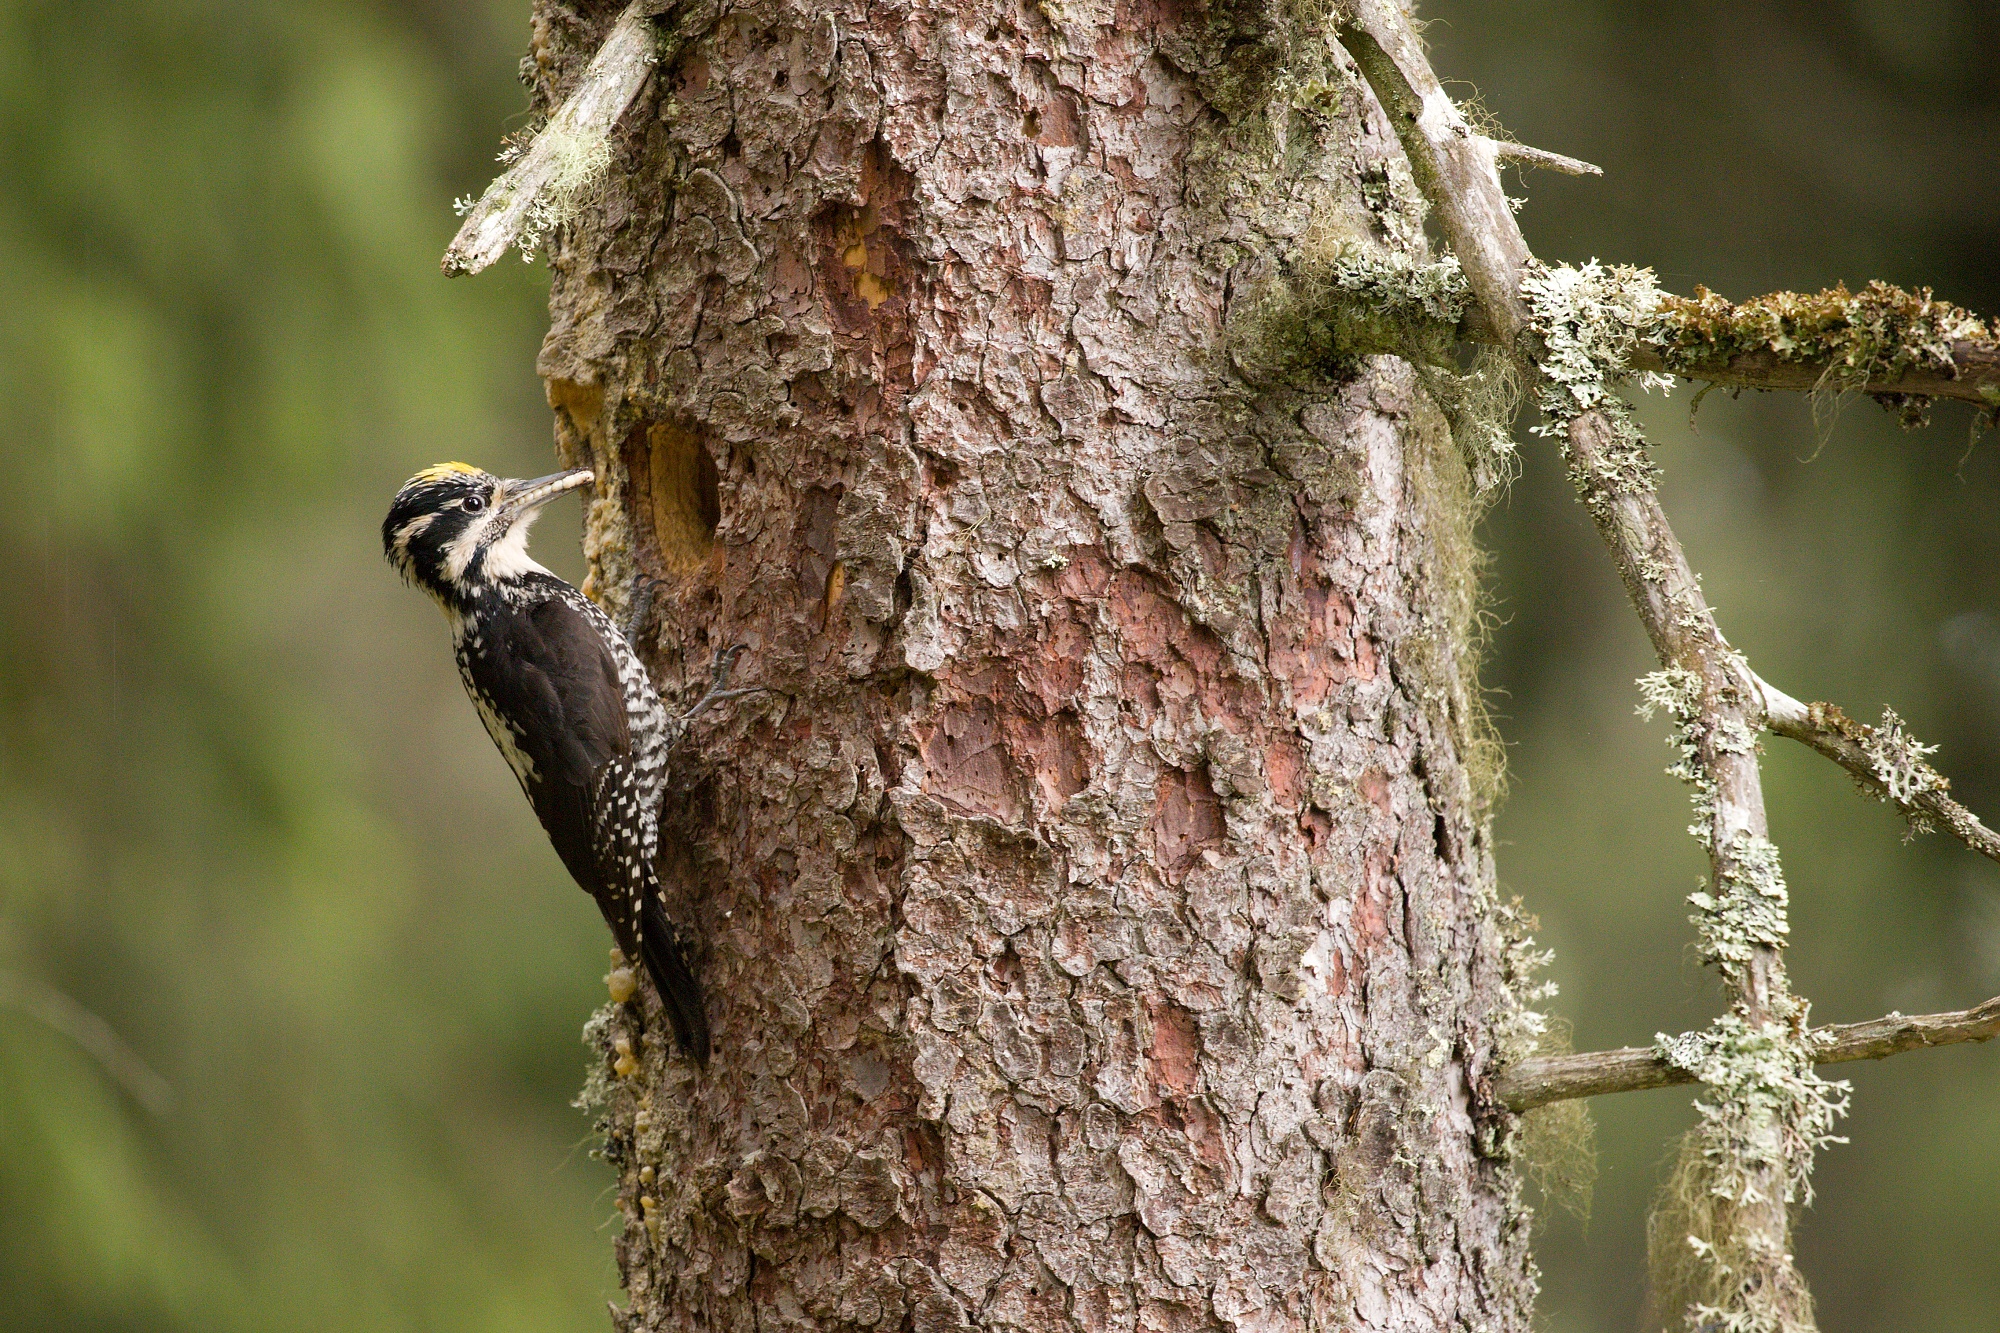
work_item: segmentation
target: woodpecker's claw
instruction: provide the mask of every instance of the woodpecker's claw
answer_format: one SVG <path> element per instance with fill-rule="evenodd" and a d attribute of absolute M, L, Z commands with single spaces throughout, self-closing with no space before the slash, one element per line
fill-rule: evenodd
<path fill-rule="evenodd" d="M 689 723 L 717 703 L 729 699 L 764 692 L 767 687 L 726 688 L 737 658 L 747 651 L 749 645 L 739 643 L 718 650 L 714 660 L 711 685 L 707 691 L 691 708 L 681 715 L 680 722 Z"/>
<path fill-rule="evenodd" d="M 723 687 L 732 673 L 737 659 L 749 649 L 746 643 L 738 643 L 717 650 L 712 666 L 712 689 L 719 689 Z"/>

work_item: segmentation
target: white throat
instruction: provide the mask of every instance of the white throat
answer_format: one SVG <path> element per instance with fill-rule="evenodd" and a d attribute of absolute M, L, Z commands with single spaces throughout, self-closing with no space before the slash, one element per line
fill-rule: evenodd
<path fill-rule="evenodd" d="M 484 570 L 489 580 L 506 581 L 532 573 L 550 573 L 530 556 L 527 549 L 528 532 L 535 516 L 531 513 L 517 521 L 506 534 L 488 548 L 484 561 Z"/>

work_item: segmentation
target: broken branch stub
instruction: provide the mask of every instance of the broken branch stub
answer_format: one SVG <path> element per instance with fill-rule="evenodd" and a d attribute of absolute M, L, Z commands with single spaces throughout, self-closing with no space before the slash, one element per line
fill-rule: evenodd
<path fill-rule="evenodd" d="M 1359 0 L 1339 37 L 1395 129 L 1421 192 L 1432 206 L 1475 299 L 1468 315 L 1483 341 L 1490 340 L 1510 351 L 1528 318 L 1520 287 L 1531 257 L 1500 183 L 1496 165 L 1498 144 L 1474 131 L 1442 87 L 1415 37 L 1394 5 L 1383 0 Z"/>
<path fill-rule="evenodd" d="M 1524 166 L 1549 168 L 1565 174 L 1577 176 L 1603 176 L 1603 170 L 1594 164 L 1539 148 L 1506 140 L 1492 140 L 1495 153 L 1501 159 L 1514 161 Z"/>

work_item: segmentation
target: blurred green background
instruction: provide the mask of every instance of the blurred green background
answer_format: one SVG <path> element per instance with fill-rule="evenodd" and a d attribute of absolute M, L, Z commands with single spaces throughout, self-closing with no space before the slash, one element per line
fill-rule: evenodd
<path fill-rule="evenodd" d="M 387 498 L 417 465 L 460 456 L 518 475 L 548 470 L 551 427 L 531 363 L 545 324 L 545 275 L 515 260 L 474 281 L 446 282 L 435 262 L 456 226 L 449 201 L 489 180 L 500 134 L 525 119 L 515 68 L 528 30 L 522 1 L 13 3 L 0 6 L 0 565 L 0 975 L 56 988 L 99 1014 L 173 1084 L 179 1106 L 151 1118 L 69 1040 L 22 1010 L 0 1005 L 0 1327 L 9 1330 L 602 1330 L 613 1291 L 606 1173 L 586 1155 L 587 1120 L 568 1106 L 584 1067 L 578 1027 L 601 997 L 607 943 L 593 904 L 568 882 L 461 694 L 440 617 L 382 563 L 378 532 Z M 545 519 L 543 557 L 574 578 L 580 567 L 574 506 Z"/>
<path fill-rule="evenodd" d="M 511 261 L 470 282 L 437 276 L 454 197 L 483 187 L 500 134 L 522 124 L 526 0 L 44 3 L 0 2 L 0 443 L 0 1102 L 0 1328 L 30 1330 L 599 1330 L 613 1290 L 605 1174 L 585 1153 L 577 1029 L 599 997 L 605 942 L 591 904 L 567 882 L 460 694 L 436 615 L 380 563 L 375 530 L 388 494 L 416 464 L 454 456 L 517 472 L 547 464 L 550 426 L 531 363 L 544 321 L 542 271 Z M 1943 0 L 1699 3 L 1431 0 L 1436 60 L 1525 141 L 1601 162 L 1605 180 L 1532 176 L 1524 224 L 1544 257 L 1649 262 L 1678 291 L 1702 281 L 1732 296 L 1881 276 L 2000 311 L 2000 9 Z M 1793 694 L 1905 712 L 1974 808 L 2000 812 L 2000 444 L 1968 450 L 1964 411 L 1910 435 L 1863 402 L 1818 431 L 1803 400 L 1710 395 L 1691 431 L 1685 392 L 1647 409 L 1668 470 L 1667 497 L 1732 637 Z M 1717 991 L 1688 959 L 1684 896 L 1701 870 L 1659 728 L 1630 714 L 1647 651 L 1595 538 L 1541 443 L 1524 441 L 1526 472 L 1490 522 L 1503 627 L 1490 673 L 1513 748 L 1501 874 L 1541 917 L 1580 1046 L 1620 1045 L 1706 1022 Z M 1826 1153 L 1799 1245 L 1828 1331 L 2000 1329 L 2000 1049 L 1960 1048 L 1855 1068 L 1854 1144 Z M 1895 820 L 1821 762 L 1778 742 L 1769 760 L 1771 815 L 1795 891 L 1794 975 L 1823 1022 L 1967 1004 L 2000 991 L 2000 872 L 1935 837 L 1904 846 Z M 1685 1089 L 1598 1101 L 1602 1174 L 1589 1227 L 1555 1216 L 1542 1227 L 1543 1325 L 1554 1333 L 1634 1329 L 1641 1301 L 1644 1210 L 1669 1142 L 1690 1120 Z M 179 1105 L 156 1118 L 40 1017 L 46 987 L 87 1005 L 172 1083 Z M 537 553 L 576 576 L 575 514 L 546 518 Z"/>

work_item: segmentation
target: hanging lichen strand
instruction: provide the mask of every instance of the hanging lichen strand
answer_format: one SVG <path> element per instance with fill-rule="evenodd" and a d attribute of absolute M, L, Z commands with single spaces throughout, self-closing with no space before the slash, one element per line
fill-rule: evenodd
<path fill-rule="evenodd" d="M 1705 1032 L 1659 1039 L 1662 1056 L 1693 1073 L 1710 1089 L 1649 1227 L 1655 1309 L 1705 1333 L 1800 1333 L 1813 1328 L 1811 1300 L 1789 1254 L 1788 1210 L 1809 1202 L 1812 1161 L 1846 1107 L 1846 1086 L 1819 1079 L 1806 1029 L 1807 1005 L 1790 992 L 1780 956 L 1788 934 L 1786 890 L 1776 848 L 1765 835 L 1756 761 L 1759 712 L 1753 675 L 1720 634 L 1656 507 L 1654 462 L 1618 390 L 1619 370 L 1656 315 L 1659 297 L 1649 271 L 1591 264 L 1576 268 L 1532 267 L 1522 288 L 1541 349 L 1536 400 L 1547 420 L 1537 432 L 1561 439 L 1579 495 L 1611 542 L 1666 669 L 1642 680 L 1642 714 L 1664 711 L 1675 719 L 1678 757 L 1670 772 L 1692 786 L 1695 818 L 1689 830 L 1711 855 L 1712 880 L 1691 896 L 1704 959 L 1714 965 L 1734 994 L 1731 1010 Z"/>

